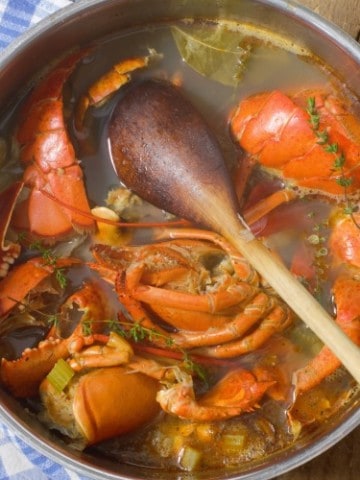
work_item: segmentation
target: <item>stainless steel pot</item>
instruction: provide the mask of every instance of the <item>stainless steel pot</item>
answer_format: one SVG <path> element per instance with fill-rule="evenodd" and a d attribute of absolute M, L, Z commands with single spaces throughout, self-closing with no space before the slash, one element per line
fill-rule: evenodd
<path fill-rule="evenodd" d="M 15 41 L 8 49 L 0 53 L 0 111 L 5 111 L 12 99 L 34 73 L 64 50 L 83 44 L 125 28 L 146 24 L 150 24 L 187 17 L 216 18 L 234 19 L 262 25 L 284 35 L 311 50 L 333 68 L 355 94 L 360 95 L 360 47 L 353 39 L 333 25 L 292 1 L 274 0 L 81 0 L 75 4 L 51 16 Z M 45 429 L 12 398 L 0 389 L 0 417 L 5 423 L 27 442 L 54 460 L 95 479 L 186 479 L 253 479 L 260 480 L 269 479 L 299 466 L 320 454 L 340 440 L 360 424 L 359 397 L 354 397 L 346 410 L 314 432 L 311 439 L 301 440 L 287 450 L 274 455 L 255 465 L 241 466 L 230 472 L 215 471 L 198 472 L 194 474 L 166 472 L 116 464 L 109 460 L 86 453 L 75 453 Z"/>

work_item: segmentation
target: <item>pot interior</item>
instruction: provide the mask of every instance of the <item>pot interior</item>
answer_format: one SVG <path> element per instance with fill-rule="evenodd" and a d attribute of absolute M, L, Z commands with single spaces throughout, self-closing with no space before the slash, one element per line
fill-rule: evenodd
<path fill-rule="evenodd" d="M 0 109 L 6 122 L 17 102 L 18 95 L 23 96 L 38 79 L 40 71 L 57 57 L 70 49 L 92 45 L 102 45 L 102 52 L 106 52 L 106 47 L 110 46 L 109 57 L 115 60 L 119 55 L 116 47 L 132 38 L 131 32 L 142 32 L 146 35 L 169 24 L 184 25 L 178 21 L 208 22 L 227 21 L 252 25 L 269 32 L 272 40 L 285 45 L 289 49 L 295 48 L 301 54 L 309 51 L 336 76 L 339 85 L 346 85 L 345 89 L 351 99 L 360 96 L 360 50 L 356 42 L 338 29 L 295 3 L 287 1 L 231 0 L 206 1 L 172 0 L 165 2 L 160 0 L 104 1 L 83 0 L 45 20 L 23 36 L 6 51 L 0 54 Z M 92 447 L 81 453 L 71 448 L 65 439 L 44 427 L 33 414 L 4 390 L 0 390 L 2 418 L 15 432 L 51 458 L 93 478 L 112 479 L 155 479 L 164 477 L 164 469 L 157 466 L 150 468 L 141 467 L 134 462 L 119 463 L 101 449 Z M 292 444 L 248 464 L 234 465 L 230 468 L 202 469 L 195 472 L 177 471 L 166 471 L 166 478 L 171 479 L 265 479 L 274 477 L 300 465 L 327 449 L 343 437 L 359 424 L 360 414 L 358 409 L 359 397 L 355 389 L 350 400 L 335 414 Z M 105 175 L 109 184 L 115 180 L 105 167 L 105 173 L 93 176 L 94 190 L 100 176 Z M 93 196 L 95 202 L 101 201 L 102 191 Z M 209 96 L 204 112 L 212 107 Z M 126 48 L 120 46 L 121 56 L 126 55 Z M 249 94 L 256 90 L 256 86 L 252 91 L 250 83 Z"/>

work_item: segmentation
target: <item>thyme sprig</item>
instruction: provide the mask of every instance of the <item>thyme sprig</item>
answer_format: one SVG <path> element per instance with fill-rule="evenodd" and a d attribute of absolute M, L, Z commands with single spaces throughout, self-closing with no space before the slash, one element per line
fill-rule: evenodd
<path fill-rule="evenodd" d="M 120 322 L 115 319 L 107 319 L 102 321 L 107 327 L 109 331 L 113 331 L 128 340 L 133 340 L 136 344 L 145 340 L 151 341 L 162 340 L 167 347 L 172 347 L 174 344 L 173 340 L 168 336 L 154 329 L 145 327 L 139 322 Z M 82 322 L 82 330 L 84 335 L 92 335 L 92 320 L 89 319 Z"/>
<path fill-rule="evenodd" d="M 314 132 L 318 139 L 318 143 L 323 146 L 325 151 L 334 155 L 333 171 L 338 172 L 339 176 L 335 180 L 337 184 L 343 188 L 345 202 L 344 213 L 350 216 L 356 227 L 360 229 L 360 226 L 353 215 L 359 208 L 350 201 L 348 189 L 353 184 L 353 179 L 345 174 L 345 166 L 346 158 L 344 153 L 339 150 L 339 146 L 337 142 L 330 143 L 328 132 L 325 130 L 320 130 L 320 116 L 316 106 L 316 102 L 315 97 L 309 97 L 307 100 L 307 112 L 309 116 L 309 122 Z"/>
<path fill-rule="evenodd" d="M 41 317 L 47 322 L 48 326 L 58 326 L 59 324 L 60 318 L 60 314 L 58 313 L 50 313 L 44 312 L 38 308 L 35 308 L 29 304 L 21 301 L 9 296 L 8 299 L 16 303 L 16 305 L 21 307 L 23 312 L 25 313 L 34 314 L 38 316 L 39 317 Z"/>
<path fill-rule="evenodd" d="M 208 379 L 208 375 L 206 369 L 201 365 L 193 360 L 189 354 L 189 353 L 184 350 L 183 351 L 183 363 L 185 368 L 188 372 L 196 374 L 205 384 L 209 383 Z"/>
<path fill-rule="evenodd" d="M 59 258 L 51 249 L 45 246 L 39 241 L 34 241 L 29 245 L 29 249 L 38 251 L 44 261 L 45 265 L 50 266 L 54 269 L 54 274 L 57 282 L 62 289 L 66 288 L 68 281 L 65 274 L 65 269 L 57 266 L 57 262 Z"/>
<path fill-rule="evenodd" d="M 144 340 L 152 341 L 155 340 L 164 340 L 167 347 L 174 347 L 174 340 L 170 337 L 154 329 L 145 328 L 140 322 L 130 322 L 125 324 L 123 321 L 120 325 L 117 321 L 116 324 L 112 323 L 112 328 L 122 331 L 125 337 L 136 342 L 140 342 Z M 203 382 L 208 383 L 206 370 L 198 363 L 193 360 L 187 351 L 179 347 L 178 350 L 183 356 L 183 364 L 185 369 L 189 372 L 197 375 Z M 125 326 L 131 328 L 124 329 Z"/>
<path fill-rule="evenodd" d="M 316 108 L 316 104 L 315 97 L 309 97 L 307 100 L 307 113 L 309 114 L 310 120 L 309 120 L 311 125 L 314 130 L 318 131 L 320 122 L 320 116 Z"/>
<path fill-rule="evenodd" d="M 174 347 L 174 342 L 172 338 L 156 330 L 156 329 L 144 327 L 140 322 L 120 322 L 114 318 L 101 321 L 106 324 L 106 325 L 109 330 L 118 334 L 127 340 L 137 343 L 147 340 L 150 342 L 158 340 L 162 340 L 165 344 L 166 347 Z M 208 382 L 206 369 L 201 365 L 193 360 L 187 351 L 181 348 L 176 349 L 183 356 L 182 363 L 187 371 L 196 375 L 205 383 L 207 384 Z M 83 331 L 84 335 L 90 335 L 92 332 L 92 320 L 90 319 L 82 322 Z"/>

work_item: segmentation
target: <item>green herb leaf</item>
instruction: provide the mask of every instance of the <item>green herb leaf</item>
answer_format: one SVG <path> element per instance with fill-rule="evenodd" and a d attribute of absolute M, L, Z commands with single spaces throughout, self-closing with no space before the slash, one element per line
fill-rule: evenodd
<path fill-rule="evenodd" d="M 319 139 L 317 143 L 321 145 L 323 145 L 327 143 L 328 141 L 328 133 L 325 129 L 324 131 L 321 131 L 315 132 L 318 138 Z"/>
<path fill-rule="evenodd" d="M 196 374 L 204 383 L 208 385 L 208 376 L 206 370 L 200 365 L 192 360 L 190 356 L 185 351 L 183 352 L 184 356 L 184 365 L 186 369 L 191 373 L 189 374 Z"/>
<path fill-rule="evenodd" d="M 242 35 L 222 24 L 218 24 L 212 28 L 207 26 L 191 27 L 172 27 L 172 33 L 178 49 L 183 59 L 189 66 L 202 75 L 229 86 L 237 86 L 242 77 L 246 62 L 249 56 L 250 48 L 241 48 Z"/>
<path fill-rule="evenodd" d="M 336 183 L 341 186 L 346 188 L 347 187 L 351 186 L 353 180 L 350 178 L 342 176 L 336 179 Z"/>
<path fill-rule="evenodd" d="M 82 332 L 84 336 L 88 336 L 92 334 L 93 333 L 92 324 L 92 320 L 88 319 L 82 321 Z"/>
<path fill-rule="evenodd" d="M 334 168 L 336 169 L 340 169 L 344 166 L 345 162 L 345 158 L 344 154 L 341 154 L 335 158 L 334 164 Z"/>
<path fill-rule="evenodd" d="M 17 241 L 20 243 L 24 242 L 27 238 L 27 236 L 26 232 L 19 232 L 17 236 Z"/>
<path fill-rule="evenodd" d="M 336 143 L 331 143 L 333 144 L 329 144 L 323 148 L 325 148 L 325 151 L 332 153 L 337 153 L 338 151 L 338 144 Z"/>
<path fill-rule="evenodd" d="M 315 112 L 315 97 L 308 97 L 307 100 L 307 112 L 310 114 L 308 115 L 313 115 Z"/>
<path fill-rule="evenodd" d="M 313 129 L 316 131 L 318 130 L 320 121 L 320 117 L 317 111 L 315 97 L 309 97 L 307 100 L 307 112 L 309 115 L 309 121 Z"/>
<path fill-rule="evenodd" d="M 347 215 L 351 215 L 355 212 L 356 212 L 355 208 L 353 207 L 355 206 L 349 205 L 345 207 L 344 206 L 343 213 Z"/>
<path fill-rule="evenodd" d="M 124 328 L 120 325 L 118 320 L 113 318 L 109 320 L 105 320 L 105 323 L 109 324 L 108 325 L 109 330 L 114 332 L 115 333 L 116 333 L 124 338 L 127 338 L 127 333 Z"/>
<path fill-rule="evenodd" d="M 67 285 L 67 279 L 65 275 L 65 269 L 63 268 L 56 267 L 56 265 L 58 258 L 51 249 L 46 247 L 39 241 L 35 241 L 29 245 L 30 249 L 39 251 L 45 263 L 50 266 L 54 267 L 55 277 L 60 287 L 60 288 L 64 289 Z"/>
<path fill-rule="evenodd" d="M 60 288 L 64 289 L 67 285 L 67 279 L 64 272 L 64 268 L 56 268 L 55 271 L 55 277 L 60 287 Z"/>
<path fill-rule="evenodd" d="M 320 119 L 319 115 L 315 114 L 312 114 L 310 117 L 310 122 L 312 126 L 314 129 L 318 129 L 319 127 Z"/>
<path fill-rule="evenodd" d="M 58 326 L 59 324 L 59 314 L 50 314 L 47 318 L 47 322 L 49 326 Z M 43 312 L 39 312 L 37 313 L 41 313 Z"/>

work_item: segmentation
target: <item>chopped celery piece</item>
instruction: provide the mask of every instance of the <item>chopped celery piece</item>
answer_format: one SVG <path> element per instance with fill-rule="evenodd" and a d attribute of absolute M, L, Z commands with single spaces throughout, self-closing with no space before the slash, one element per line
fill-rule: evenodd
<path fill-rule="evenodd" d="M 63 359 L 59 359 L 54 366 L 47 376 L 48 380 L 58 393 L 62 392 L 74 375 L 75 373 L 67 362 Z"/>
<path fill-rule="evenodd" d="M 182 451 L 181 454 L 180 460 L 180 464 L 183 469 L 187 471 L 193 471 L 199 464 L 201 460 L 201 456 L 202 456 L 201 452 L 189 446 L 185 446 Z"/>
<path fill-rule="evenodd" d="M 227 449 L 237 449 L 235 450 L 241 449 L 244 447 L 246 439 L 246 435 L 242 434 L 227 434 L 223 435 L 222 440 L 223 446 Z"/>

